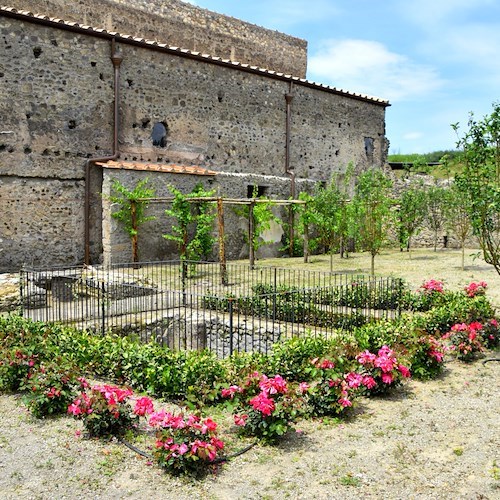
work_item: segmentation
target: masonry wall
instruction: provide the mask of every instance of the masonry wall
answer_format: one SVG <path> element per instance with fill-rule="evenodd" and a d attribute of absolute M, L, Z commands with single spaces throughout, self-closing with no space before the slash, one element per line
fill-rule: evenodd
<path fill-rule="evenodd" d="M 286 108 L 285 94 L 291 91 L 294 96 L 292 103 L 290 164 L 299 179 L 326 182 L 352 162 L 360 169 L 383 164 L 386 152 L 384 123 L 385 109 L 384 105 L 298 84 L 289 87 L 289 81 L 272 78 L 261 73 L 238 70 L 139 46 L 116 43 L 124 58 L 121 66 L 119 151 L 122 159 L 203 166 L 227 174 L 269 175 L 269 196 L 289 197 L 290 181 L 275 181 L 272 176 L 285 178 Z M 15 269 L 23 263 L 50 264 L 73 264 L 84 260 L 84 174 L 86 159 L 111 154 L 113 123 L 113 67 L 110 60 L 110 41 L 2 16 L 0 20 L 0 113 L 2 117 L 0 142 L 0 270 Z M 93 262 L 100 261 L 103 252 L 101 195 L 102 171 L 94 166 L 91 181 L 91 254 Z M 164 147 L 152 146 L 152 128 L 162 121 L 168 131 Z M 221 196 L 235 196 L 230 180 L 216 182 Z M 159 245 L 147 258 L 170 258 L 170 250 Z M 249 181 L 238 179 L 238 188 L 244 197 Z M 373 152 L 366 152 L 366 137 L 373 139 Z M 189 191 L 191 181 L 175 180 Z M 165 183 L 158 178 L 157 182 L 164 191 Z M 274 184 L 282 186 L 275 193 Z"/>
<path fill-rule="evenodd" d="M 304 78 L 306 74 L 307 58 L 307 42 L 288 35 L 251 24 L 232 17 L 221 15 L 178 0 L 89 0 L 79 1 L 57 0 L 5 0 L 5 4 L 11 7 L 79 23 L 165 43 L 171 45 L 269 69 Z"/>

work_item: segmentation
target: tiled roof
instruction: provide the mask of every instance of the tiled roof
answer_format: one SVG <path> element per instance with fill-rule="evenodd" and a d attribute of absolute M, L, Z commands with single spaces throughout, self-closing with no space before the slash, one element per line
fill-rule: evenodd
<path fill-rule="evenodd" d="M 217 174 L 217 172 L 198 166 L 188 166 L 168 164 L 162 164 L 141 162 L 123 161 L 96 162 L 96 164 L 106 168 L 130 170 L 136 170 L 158 172 L 180 174 L 185 174 L 205 176 L 213 176 Z"/>
<path fill-rule="evenodd" d="M 47 16 L 33 13 L 29 11 L 18 10 L 7 6 L 0 6 L 0 15 L 10 15 L 25 18 L 29 18 L 33 21 L 56 25 L 55 27 L 74 30 L 96 36 L 114 37 L 118 41 L 122 43 L 130 43 L 178 54 L 185 57 L 189 57 L 202 60 L 216 64 L 223 65 L 246 71 L 257 73 L 275 78 L 291 81 L 297 84 L 307 86 L 357 99 L 368 101 L 385 106 L 390 106 L 389 101 L 379 98 L 349 91 L 310 81 L 309 80 L 278 72 L 222 58 L 184 49 L 155 41 L 116 32 L 107 31 L 107 30 Z"/>

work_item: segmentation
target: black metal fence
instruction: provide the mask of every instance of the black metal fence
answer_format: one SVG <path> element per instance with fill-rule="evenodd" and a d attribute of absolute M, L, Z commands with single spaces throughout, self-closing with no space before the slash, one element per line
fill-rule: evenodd
<path fill-rule="evenodd" d="M 21 301 L 24 316 L 41 321 L 65 323 L 102 333 L 113 332 L 122 335 L 134 335 L 145 341 L 154 340 L 173 349 L 210 349 L 223 358 L 236 351 L 269 351 L 273 344 L 289 337 L 308 334 L 330 336 L 340 330 L 347 330 L 373 319 L 392 318 L 398 315 L 404 291 L 402 281 L 395 278 L 374 278 L 366 276 L 270 267 L 251 267 L 243 264 L 230 263 L 222 267 L 217 263 L 202 263 L 171 261 L 117 265 L 37 269 L 24 268 L 21 272 Z"/>

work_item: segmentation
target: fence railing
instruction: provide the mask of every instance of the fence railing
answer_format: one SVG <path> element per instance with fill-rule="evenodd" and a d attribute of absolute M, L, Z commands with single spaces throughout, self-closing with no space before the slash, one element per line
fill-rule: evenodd
<path fill-rule="evenodd" d="M 217 263 L 201 263 L 171 261 L 101 266 L 36 269 L 24 268 L 21 272 L 21 301 L 24 316 L 40 321 L 64 323 L 102 333 L 113 332 L 123 335 L 134 335 L 144 341 L 154 340 L 173 349 L 210 349 L 223 358 L 237 351 L 269 351 L 274 343 L 287 338 L 307 334 L 329 336 L 340 330 L 347 330 L 372 319 L 393 318 L 399 314 L 403 285 L 401 280 L 394 278 L 374 278 L 366 276 L 270 267 L 250 267 L 244 264 L 228 263 L 223 270 Z"/>

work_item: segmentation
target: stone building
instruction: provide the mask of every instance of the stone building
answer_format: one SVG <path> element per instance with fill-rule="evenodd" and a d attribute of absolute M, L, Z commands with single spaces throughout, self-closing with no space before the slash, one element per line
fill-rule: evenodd
<path fill-rule="evenodd" d="M 130 188 L 146 176 L 158 196 L 167 196 L 169 183 L 187 192 L 200 182 L 223 197 L 246 198 L 254 185 L 271 198 L 285 198 L 342 173 L 350 162 L 359 170 L 383 165 L 386 159 L 385 116 L 387 101 L 318 84 L 305 79 L 307 45 L 304 41 L 177 1 L 89 0 L 68 3 L 63 0 L 10 0 L 10 6 L 0 8 L 0 231 L 0 270 L 15 270 L 24 263 L 42 265 L 131 260 L 127 237 L 110 216 L 112 208 L 106 198 L 114 178 Z M 166 206 L 155 205 L 157 220 L 145 225 L 139 241 L 142 260 L 172 258 L 176 249 L 160 235 L 169 231 L 169 222 L 160 216 Z M 239 220 L 229 218 L 228 257 L 238 257 L 244 246 L 242 233 L 235 229 Z"/>

